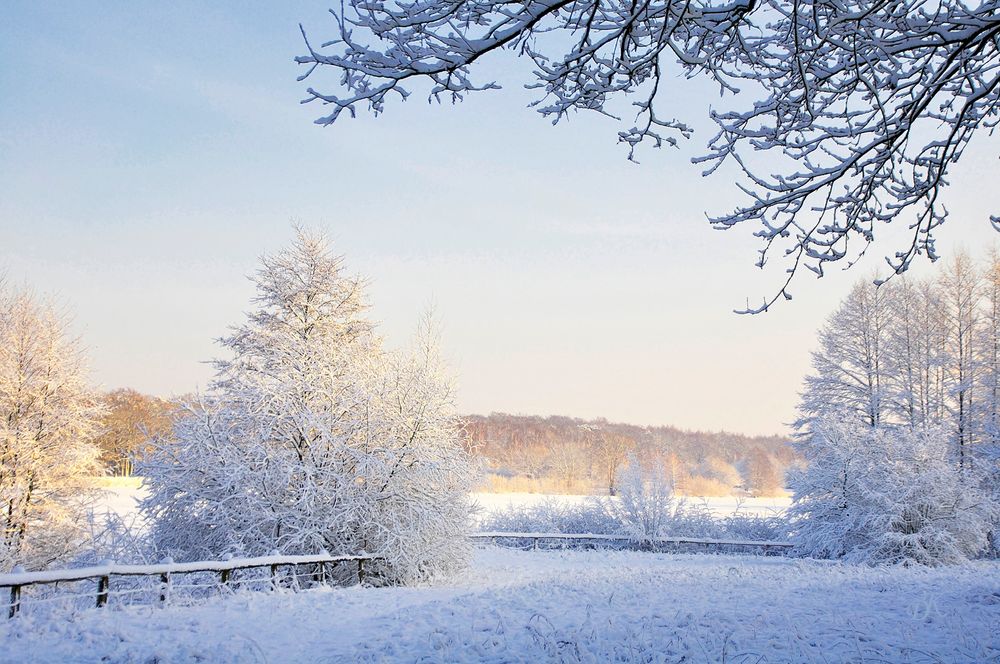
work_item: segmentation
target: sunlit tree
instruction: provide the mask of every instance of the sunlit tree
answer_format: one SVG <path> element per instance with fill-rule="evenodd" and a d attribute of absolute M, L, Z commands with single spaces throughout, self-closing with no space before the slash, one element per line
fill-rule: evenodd
<path fill-rule="evenodd" d="M 41 568 L 66 556 L 78 545 L 88 500 L 92 497 L 93 477 L 99 473 L 97 448 L 89 442 L 102 411 L 86 382 L 86 371 L 80 346 L 68 333 L 66 320 L 56 311 L 27 292 L 12 292 L 0 286 L 0 570 L 19 564 Z"/>
<path fill-rule="evenodd" d="M 101 462 L 110 473 L 120 476 L 131 476 L 136 460 L 147 450 L 152 439 L 165 436 L 170 431 L 172 414 L 176 406 L 168 401 L 142 394 L 132 389 L 116 389 L 101 396 L 101 402 L 107 409 L 99 424 L 99 433 L 94 441 L 101 451 Z"/>

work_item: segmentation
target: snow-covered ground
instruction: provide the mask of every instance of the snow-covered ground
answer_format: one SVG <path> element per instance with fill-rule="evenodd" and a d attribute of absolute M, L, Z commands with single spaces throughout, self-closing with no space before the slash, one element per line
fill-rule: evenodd
<path fill-rule="evenodd" d="M 525 507 L 551 501 L 567 504 L 580 504 L 592 498 L 590 496 L 572 495 L 556 495 L 521 493 L 475 493 L 472 497 L 480 507 L 480 516 L 510 508 Z M 767 516 L 787 508 L 790 503 L 790 498 L 740 498 L 731 496 L 727 497 L 687 498 L 691 503 L 704 503 L 715 515 L 728 516 L 737 511 L 743 514 Z M 120 485 L 104 489 L 104 495 L 94 510 L 99 514 L 109 511 L 114 512 L 126 518 L 137 513 L 135 500 L 144 496 L 144 490 L 139 486 L 137 481 L 116 483 Z"/>
<path fill-rule="evenodd" d="M 0 622 L 0 662 L 385 662 L 535 662 L 546 661 L 578 662 L 984 662 L 1000 660 L 1000 564 L 982 562 L 959 568 L 861 568 L 832 563 L 775 558 L 667 555 L 617 551 L 524 551 L 490 548 L 477 551 L 470 573 L 452 584 L 423 588 L 354 588 L 240 595 L 186 607 L 115 609 L 88 609 L 64 620 L 46 620 L 30 615 Z"/>
<path fill-rule="evenodd" d="M 684 499 L 693 504 L 705 504 L 711 512 L 718 516 L 729 516 L 738 511 L 742 514 L 749 515 L 769 516 L 786 509 L 791 503 L 790 498 L 779 497 L 769 498 L 743 498 L 732 496 L 725 497 L 691 497 Z M 579 495 L 554 495 L 523 493 L 475 493 L 474 498 L 479 505 L 483 514 L 513 508 L 528 507 L 549 501 L 567 504 L 580 504 L 594 497 Z"/>
<path fill-rule="evenodd" d="M 102 488 L 100 497 L 94 507 L 95 514 L 103 514 L 107 512 L 116 513 L 125 519 L 138 514 L 137 501 L 146 495 L 145 489 L 139 486 L 117 486 L 113 487 Z"/>

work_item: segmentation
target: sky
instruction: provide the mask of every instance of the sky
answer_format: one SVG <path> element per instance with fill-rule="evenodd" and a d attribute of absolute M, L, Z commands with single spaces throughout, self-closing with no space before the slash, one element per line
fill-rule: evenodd
<path fill-rule="evenodd" d="M 11 281 L 52 297 L 73 317 L 73 329 L 88 352 L 94 384 L 105 389 L 127 386 L 164 397 L 206 388 L 212 376 L 206 361 L 221 353 L 215 341 L 242 320 L 254 292 L 248 278 L 261 254 L 276 251 L 291 241 L 293 221 L 326 232 L 352 272 L 369 277 L 373 315 L 390 344 L 404 344 L 425 308 L 433 306 L 442 322 L 444 351 L 456 376 L 460 412 L 562 415 L 755 434 L 787 432 L 819 327 L 855 281 L 871 274 L 905 226 L 885 227 L 866 259 L 846 273 L 835 269 L 820 281 L 804 274 L 793 289 L 794 299 L 761 316 L 737 316 L 732 311 L 775 291 L 784 266 L 762 272 L 754 267 L 758 245 L 749 228 L 712 231 L 705 212 L 725 212 L 741 199 L 726 175 L 705 179 L 691 162 L 711 133 L 703 118 L 718 96 L 699 83 L 670 78 L 670 110 L 696 127 L 695 137 L 679 149 L 643 150 L 636 166 L 615 138 L 620 125 L 606 118 L 581 114 L 555 126 L 528 108 L 530 65 L 504 52 L 484 63 L 484 75 L 502 82 L 504 90 L 473 95 L 460 104 L 430 104 L 417 92 L 376 119 L 364 115 L 322 128 L 312 123 L 325 109 L 299 102 L 305 95 L 294 56 L 303 53 L 299 22 L 317 39 L 332 35 L 325 1 L 67 3 L 8 0 L 0 14 L 0 268 Z M 997 212 L 997 139 L 983 136 L 956 167 L 945 200 L 952 217 L 936 236 L 942 255 L 962 247 L 977 255 L 997 240 L 986 219 Z M 913 271 L 923 275 L 941 268 L 922 261 Z"/>

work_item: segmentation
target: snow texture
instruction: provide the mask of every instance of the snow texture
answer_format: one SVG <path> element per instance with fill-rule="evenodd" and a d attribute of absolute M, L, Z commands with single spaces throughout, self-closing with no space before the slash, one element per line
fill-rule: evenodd
<path fill-rule="evenodd" d="M 216 599 L 196 606 L 81 611 L 70 620 L 45 620 L 34 615 L 0 622 L 0 662 L 190 662 L 345 661 L 502 662 L 577 661 L 796 662 L 982 662 L 1000 659 L 1000 565 L 990 561 L 949 568 L 872 568 L 820 561 L 730 556 L 693 556 L 603 551 L 526 552 L 489 548 L 476 552 L 471 571 L 451 584 L 432 587 L 350 588 L 288 593 L 256 593 Z"/>

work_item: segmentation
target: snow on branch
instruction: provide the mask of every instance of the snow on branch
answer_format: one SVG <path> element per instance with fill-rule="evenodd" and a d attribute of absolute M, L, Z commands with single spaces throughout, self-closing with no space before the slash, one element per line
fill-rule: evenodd
<path fill-rule="evenodd" d="M 307 68 L 300 81 L 324 67 L 339 73 L 339 95 L 308 88 L 306 102 L 318 101 L 334 108 L 315 122 L 331 125 L 346 109 L 353 117 L 359 106 L 380 115 L 389 96 L 407 99 L 413 83 L 428 82 L 432 99 L 461 100 L 465 94 L 498 88 L 496 82 L 475 82 L 472 68 L 485 54 L 506 49 L 534 63 L 533 78 L 525 87 L 541 91 L 533 106 L 556 123 L 573 109 L 613 115 L 612 100 L 634 95 L 635 116 L 618 135 L 633 157 L 640 143 L 677 145 L 677 137 L 691 137 L 691 127 L 658 109 L 671 93 L 663 77 L 671 65 L 689 77 L 707 76 L 731 97 L 733 107 L 710 112 L 718 130 L 697 162 L 708 176 L 730 161 L 746 201 L 727 213 L 710 215 L 716 229 L 753 225 L 762 245 L 756 262 L 762 269 L 774 252 L 787 264 L 787 277 L 775 294 L 741 313 L 765 312 L 778 299 L 791 299 L 790 284 L 803 267 L 822 277 L 828 263 L 853 263 L 875 239 L 876 229 L 899 218 L 912 232 L 886 259 L 894 273 L 904 272 L 918 254 L 937 259 L 932 233 L 948 215 L 939 197 L 950 166 L 957 161 L 978 129 L 993 130 L 1000 115 L 1000 0 L 927 2 L 923 0 L 753 0 L 717 3 L 712 0 L 532 0 L 514 3 L 485 0 L 390 2 L 383 0 L 350 0 L 334 13 L 337 37 L 315 48 L 303 28 L 307 53 L 295 59 Z"/>

